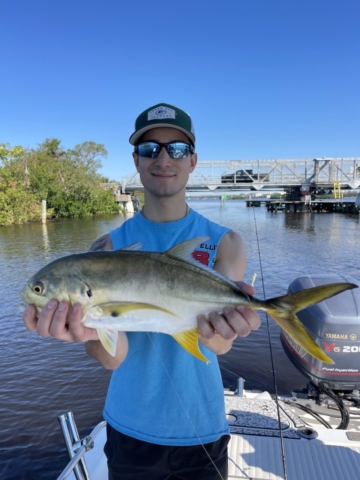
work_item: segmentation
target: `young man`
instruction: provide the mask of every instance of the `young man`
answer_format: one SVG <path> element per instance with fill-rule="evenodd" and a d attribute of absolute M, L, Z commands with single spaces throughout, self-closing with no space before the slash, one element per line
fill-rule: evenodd
<path fill-rule="evenodd" d="M 31 331 L 68 341 L 84 342 L 87 353 L 97 359 L 104 367 L 113 371 L 103 415 L 108 422 L 106 450 L 110 480 L 166 480 L 170 479 L 211 480 L 227 478 L 227 461 L 228 425 L 225 417 L 222 382 L 216 356 L 228 352 L 236 336 L 246 336 L 260 325 L 259 315 L 246 308 L 226 308 L 220 313 L 214 312 L 206 316 L 197 317 L 200 347 L 211 363 L 205 364 L 188 353 L 168 335 L 136 332 L 119 334 L 116 357 L 110 356 L 101 345 L 95 330 L 83 327 L 81 323 L 82 307 L 52 300 L 36 318 L 33 306 L 28 307 L 23 316 L 26 327 Z M 238 234 L 208 220 L 188 207 L 185 200 L 185 190 L 189 175 L 196 167 L 195 136 L 191 118 L 186 112 L 174 106 L 162 103 L 149 108 L 138 116 L 130 142 L 134 147 L 133 159 L 144 187 L 145 203 L 143 209 L 117 229 L 95 241 L 90 250 L 118 249 L 141 241 L 143 250 L 163 252 L 186 240 L 201 236 L 209 236 L 209 240 L 195 249 L 193 257 L 238 283 L 249 295 L 254 294 L 254 288 L 241 282 L 246 266 L 246 255 L 243 241 Z"/>

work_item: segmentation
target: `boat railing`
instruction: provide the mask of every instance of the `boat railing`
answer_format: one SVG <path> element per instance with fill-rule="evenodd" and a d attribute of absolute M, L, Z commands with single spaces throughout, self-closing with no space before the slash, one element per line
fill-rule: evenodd
<path fill-rule="evenodd" d="M 82 439 L 80 439 L 72 411 L 58 417 L 65 441 L 71 460 L 69 463 L 57 479 L 58 480 L 64 480 L 73 472 L 77 480 L 91 480 L 90 474 L 86 462 L 85 453 L 94 448 L 94 440 L 101 430 L 106 426 L 106 422 L 104 421 L 98 424 L 89 435 Z"/>

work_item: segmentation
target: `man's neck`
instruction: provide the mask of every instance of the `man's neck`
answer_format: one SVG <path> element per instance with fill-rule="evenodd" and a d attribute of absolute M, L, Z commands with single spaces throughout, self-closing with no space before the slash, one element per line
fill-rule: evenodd
<path fill-rule="evenodd" d="M 175 221 L 185 217 L 189 213 L 189 209 L 184 197 L 181 202 L 179 199 L 168 198 L 156 199 L 148 198 L 145 194 L 145 202 L 143 207 L 141 213 L 144 217 L 150 220 L 158 223 Z"/>

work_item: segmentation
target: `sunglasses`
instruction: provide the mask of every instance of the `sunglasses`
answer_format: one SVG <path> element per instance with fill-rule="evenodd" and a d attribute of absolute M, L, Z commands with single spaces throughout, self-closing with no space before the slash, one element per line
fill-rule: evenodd
<path fill-rule="evenodd" d="M 152 141 L 148 141 L 139 144 L 135 146 L 135 153 L 138 153 L 140 156 L 148 158 L 157 158 L 163 146 L 171 158 L 175 159 L 179 159 L 187 157 L 190 153 L 194 153 L 194 147 L 188 144 L 183 142 L 177 141 L 166 143 L 160 143 Z"/>

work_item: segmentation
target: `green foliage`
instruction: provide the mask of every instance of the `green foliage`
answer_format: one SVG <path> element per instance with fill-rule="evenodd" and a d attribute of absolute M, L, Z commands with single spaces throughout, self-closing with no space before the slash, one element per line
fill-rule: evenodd
<path fill-rule="evenodd" d="M 29 181 L 26 166 L 26 161 L 24 164 L 24 148 L 17 146 L 11 149 L 6 145 L 0 145 L 0 225 L 4 225 L 16 223 L 21 223 L 39 218 L 39 211 L 41 213 L 41 203 L 37 201 L 36 197 L 29 192 Z"/>
<path fill-rule="evenodd" d="M 65 151 L 61 146 L 61 142 L 57 139 L 47 139 L 35 149 L 27 150 L 19 146 L 11 147 L 6 144 L 0 145 L 0 225 L 23 222 L 41 219 L 41 200 L 47 200 L 48 213 L 53 217 L 76 217 L 89 216 L 98 213 L 115 213 L 119 211 L 119 206 L 115 203 L 112 191 L 104 190 L 100 185 L 103 181 L 103 177 L 97 173 L 101 165 L 101 160 L 106 157 L 107 151 L 103 145 L 92 142 L 85 142 Z"/>

